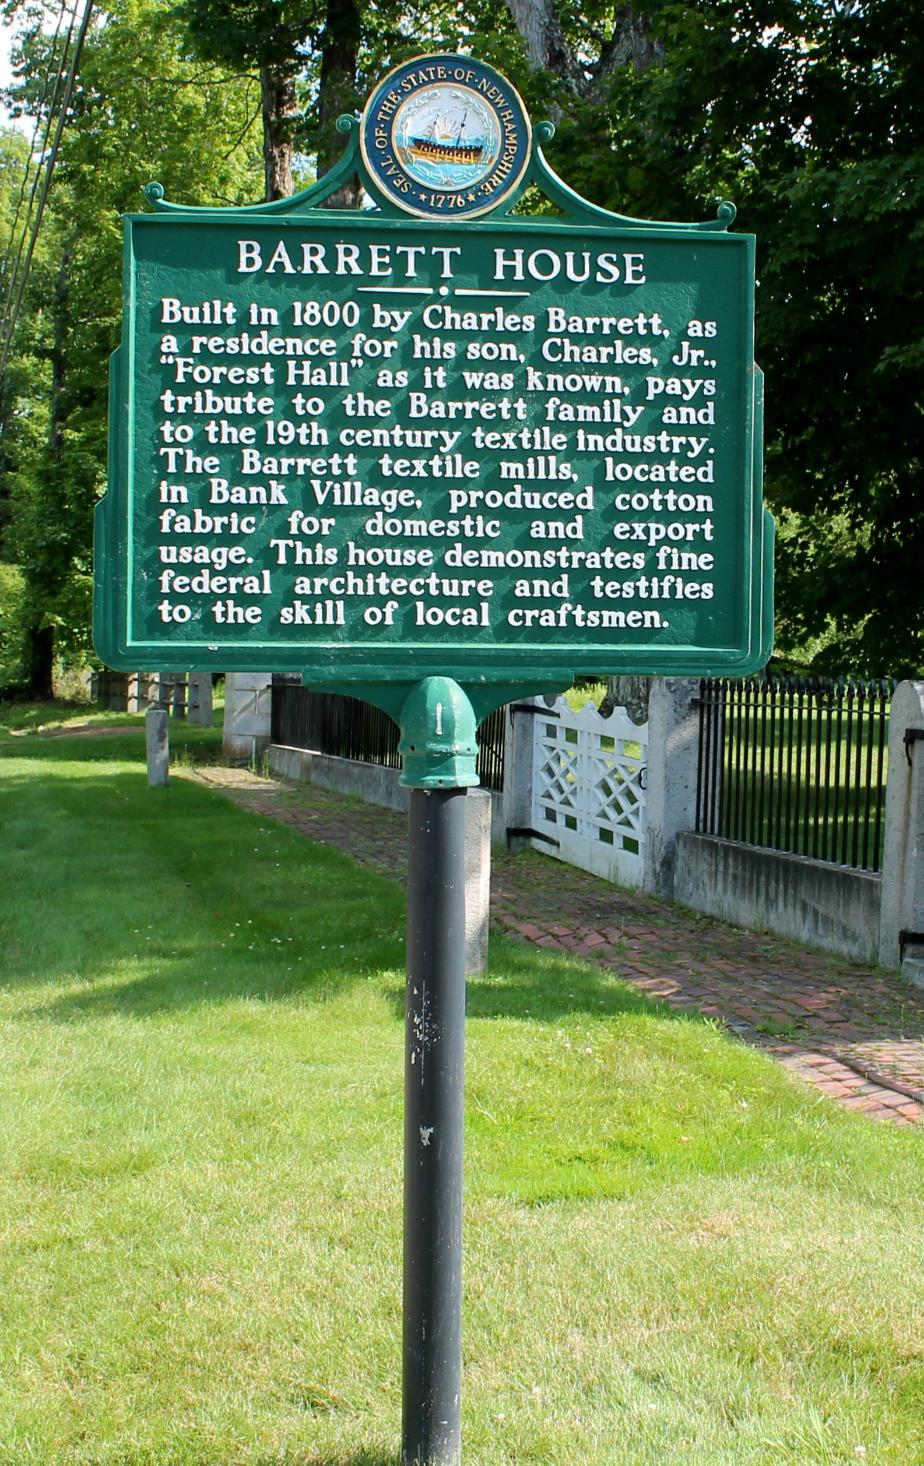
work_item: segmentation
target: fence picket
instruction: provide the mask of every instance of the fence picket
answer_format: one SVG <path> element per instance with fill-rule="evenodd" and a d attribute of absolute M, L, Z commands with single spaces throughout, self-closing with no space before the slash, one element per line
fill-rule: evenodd
<path fill-rule="evenodd" d="M 700 832 L 869 870 L 880 869 L 891 683 L 825 679 L 762 679 L 703 679 L 700 689 L 700 731 L 696 823 Z M 575 714 L 561 698 L 552 710 L 535 718 L 536 757 L 532 823 L 575 865 L 626 883 L 640 882 L 644 866 L 647 729 L 633 725 L 622 709 L 605 719 L 590 705 Z M 348 697 L 312 694 L 290 678 L 276 677 L 273 688 L 273 741 L 398 768 L 398 727 L 379 711 Z M 486 718 L 479 731 L 481 781 L 489 789 L 503 788 L 505 708 Z"/>
<path fill-rule="evenodd" d="M 272 688 L 272 740 L 276 743 L 395 769 L 402 767 L 398 751 L 399 731 L 397 724 L 379 709 L 361 700 L 338 694 L 315 693 L 301 685 L 300 674 L 274 674 Z M 503 789 L 505 708 L 501 708 L 487 717 L 478 728 L 479 755 L 476 764 L 483 787 L 493 790 Z"/>
<path fill-rule="evenodd" d="M 698 829 L 705 833 L 863 869 L 880 869 L 891 683 L 827 679 L 761 679 L 704 679 L 701 685 L 701 738 L 705 746 L 725 749 L 717 761 L 721 776 L 719 790 L 710 778 L 708 758 L 700 758 L 701 787 L 697 795 Z"/>

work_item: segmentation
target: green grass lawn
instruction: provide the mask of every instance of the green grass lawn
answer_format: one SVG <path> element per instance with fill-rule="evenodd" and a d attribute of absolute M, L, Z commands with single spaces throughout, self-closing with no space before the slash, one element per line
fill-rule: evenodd
<path fill-rule="evenodd" d="M 134 732 L 145 727 L 144 713 L 131 714 L 101 710 L 91 703 L 56 699 L 55 701 L 0 700 L 0 735 L 21 736 L 48 734 L 63 735 L 69 727 L 107 732 L 116 728 Z M 213 699 L 213 728 L 204 730 L 183 720 L 170 719 L 171 737 L 179 750 L 196 749 L 199 758 L 209 745 L 217 758 L 221 747 L 221 724 L 224 706 L 224 694 L 222 686 Z"/>
<path fill-rule="evenodd" d="M 0 1007 L 0 1463 L 19 1466 L 396 1466 L 400 1427 L 400 1302 L 403 894 L 399 887 L 178 777 L 164 790 L 147 789 L 139 731 L 118 738 L 0 738 L 0 862 L 3 880 Z M 489 975 L 469 987 L 463 1434 L 466 1466 L 710 1466 L 924 1464 L 924 1137 L 844 1113 L 711 1026 L 646 1002 L 596 967 L 497 941 Z"/>

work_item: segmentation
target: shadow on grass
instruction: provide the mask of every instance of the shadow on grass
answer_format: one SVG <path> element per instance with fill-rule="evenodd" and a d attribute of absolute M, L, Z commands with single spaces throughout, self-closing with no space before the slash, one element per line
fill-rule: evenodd
<path fill-rule="evenodd" d="M 533 1022 L 554 1022 L 572 1017 L 609 1019 L 618 1015 L 653 1014 L 675 1022 L 707 1022 L 700 1015 L 675 1009 L 634 990 L 613 972 L 576 957 L 559 954 L 503 937 L 491 937 L 491 963 L 488 972 L 466 979 L 466 1017 L 470 1020 L 512 1019 Z M 397 1018 L 404 1018 L 405 991 L 393 985 L 386 991 Z"/>
<path fill-rule="evenodd" d="M 48 724 L 58 725 L 71 721 L 78 722 L 100 713 L 95 704 L 67 699 L 57 699 L 50 701 L 36 701 L 24 698 L 13 698 L 0 699 L 0 732 L 13 733 L 33 733 L 39 728 Z"/>
<path fill-rule="evenodd" d="M 71 729 L 66 723 L 42 733 L 38 727 L 21 730 L 17 736 L 0 726 L 0 758 L 24 758 L 51 763 L 64 760 L 91 763 L 114 760 L 132 761 L 146 768 L 145 728 L 143 719 L 115 714 L 107 718 L 98 718 L 83 725 L 76 719 Z M 169 732 L 171 758 L 175 763 L 192 756 L 198 762 L 216 763 L 221 757 L 222 735 L 220 727 L 205 728 L 182 721 L 171 720 Z"/>
<path fill-rule="evenodd" d="M 372 981 L 381 987 L 397 1022 L 403 1021 L 405 1004 L 403 973 L 404 949 L 397 929 L 390 934 L 390 950 L 370 952 L 355 930 L 361 913 L 334 897 L 328 899 L 335 920 L 343 922 L 343 937 L 352 928 L 352 940 L 337 944 L 337 960 L 330 961 L 314 947 L 298 952 L 278 948 L 261 959 L 251 953 L 229 953 L 226 961 L 215 964 L 214 954 L 197 950 L 184 957 L 164 951 L 151 953 L 129 981 L 120 981 L 117 968 L 102 969 L 92 984 L 30 1009 L 25 1016 L 66 1023 L 114 1014 L 137 1017 L 245 999 L 267 1003 L 298 998 L 315 1003 L 327 1002 L 356 983 Z M 490 972 L 467 980 L 467 1019 L 552 1023 L 578 1016 L 587 1019 L 650 1014 L 671 1022 L 698 1023 L 708 1021 L 643 996 L 608 972 L 583 961 L 522 947 L 516 942 L 502 940 L 494 946 L 495 955 Z M 315 907 L 316 919 L 323 919 L 323 908 Z"/>
<path fill-rule="evenodd" d="M 266 818 L 237 808 L 213 792 L 179 779 L 164 789 L 148 790 L 143 768 L 131 773 L 115 764 L 104 770 L 58 753 L 58 779 L 33 772 L 0 782 L 0 820 L 5 836 L 0 855 L 0 881 L 17 895 L 7 906 L 0 957 L 0 979 L 9 987 L 67 985 L 68 991 L 35 1009 L 36 1014 L 63 1021 L 117 1011 L 135 1015 L 244 998 L 272 1001 L 299 995 L 322 999 L 357 981 L 403 966 L 404 898 L 401 889 L 329 847 L 318 845 Z"/>
<path fill-rule="evenodd" d="M 468 979 L 466 1011 L 470 1019 L 512 1018 L 528 1020 L 553 1021 L 576 1014 L 588 1017 L 610 1018 L 618 1014 L 657 1013 L 665 1018 L 686 1021 L 692 1016 L 646 997 L 621 980 L 617 973 L 580 958 L 551 953 L 510 939 L 491 938 L 492 961 L 488 972 Z"/>
<path fill-rule="evenodd" d="M 0 819 L 9 833 L 7 857 L 19 897 L 0 958 L 10 986 L 67 983 L 67 992 L 35 1006 L 30 1016 L 65 1022 L 117 1013 L 136 1016 L 245 999 L 326 1001 L 359 981 L 382 984 L 397 1019 L 403 1018 L 404 898 L 401 888 L 344 855 L 260 815 L 238 808 L 213 791 L 179 779 L 164 789 L 147 789 L 144 767 L 128 772 L 115 760 L 105 771 L 96 765 L 112 745 L 78 746 L 81 740 L 56 740 L 46 746 L 49 769 L 0 783 Z M 469 1018 L 553 1021 L 574 1014 L 603 1017 L 657 1012 L 667 1019 L 689 1021 L 688 1014 L 652 1002 L 597 965 L 498 937 L 492 940 L 492 970 L 468 982 Z M 29 872 L 19 876 L 25 854 Z"/>

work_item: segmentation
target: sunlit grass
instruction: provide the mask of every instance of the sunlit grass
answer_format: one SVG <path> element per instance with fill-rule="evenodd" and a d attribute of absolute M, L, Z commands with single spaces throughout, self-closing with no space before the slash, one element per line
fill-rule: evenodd
<path fill-rule="evenodd" d="M 0 739 L 0 866 L 4 879 L 0 1049 L 0 1463 L 21 1466 L 396 1466 L 400 1426 L 400 1302 L 403 894 L 397 886 L 184 780 L 147 789 L 140 731 L 122 739 Z M 901 1466 L 924 1462 L 924 1167 L 920 1138 L 843 1113 L 710 1025 L 651 1005 L 599 968 L 502 942 L 469 992 L 466 1167 L 464 1428 L 467 1466 L 742 1466 L 843 1466 L 858 1460 Z"/>

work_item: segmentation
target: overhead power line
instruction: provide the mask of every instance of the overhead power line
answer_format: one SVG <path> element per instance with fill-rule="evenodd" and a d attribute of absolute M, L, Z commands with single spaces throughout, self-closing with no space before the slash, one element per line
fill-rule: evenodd
<path fill-rule="evenodd" d="M 1 318 L 5 321 L 9 305 L 12 299 L 38 188 L 38 182 L 52 124 L 57 112 L 60 90 L 63 85 L 68 53 L 76 17 L 76 5 L 71 7 L 63 0 L 53 36 L 40 94 L 35 105 L 36 115 L 18 197 L 10 228 L 8 243 L 0 275 L 4 288 L 4 297 Z M 32 186 L 22 231 L 18 235 L 20 219 L 31 177 Z M 66 15 L 69 20 L 60 55 L 58 53 L 62 27 Z M 44 122 L 44 131 L 41 146 L 37 148 L 38 136 Z"/>
<path fill-rule="evenodd" d="M 71 50 L 70 59 L 57 112 L 54 133 L 50 148 L 43 147 L 44 156 L 36 177 L 36 183 L 41 179 L 25 252 L 17 257 L 17 268 L 11 280 L 3 324 L 2 356 L 0 356 L 0 377 L 5 371 L 10 349 L 21 308 L 63 133 L 68 116 L 82 52 L 92 12 L 93 0 L 85 0 L 80 26 Z M 49 110 L 45 136 L 46 143 L 53 112 Z M 57 98 L 60 86 L 56 83 L 52 100 Z M 62 67 L 58 74 L 58 82 L 64 73 Z M 68 38 L 73 27 L 73 16 Z"/>

